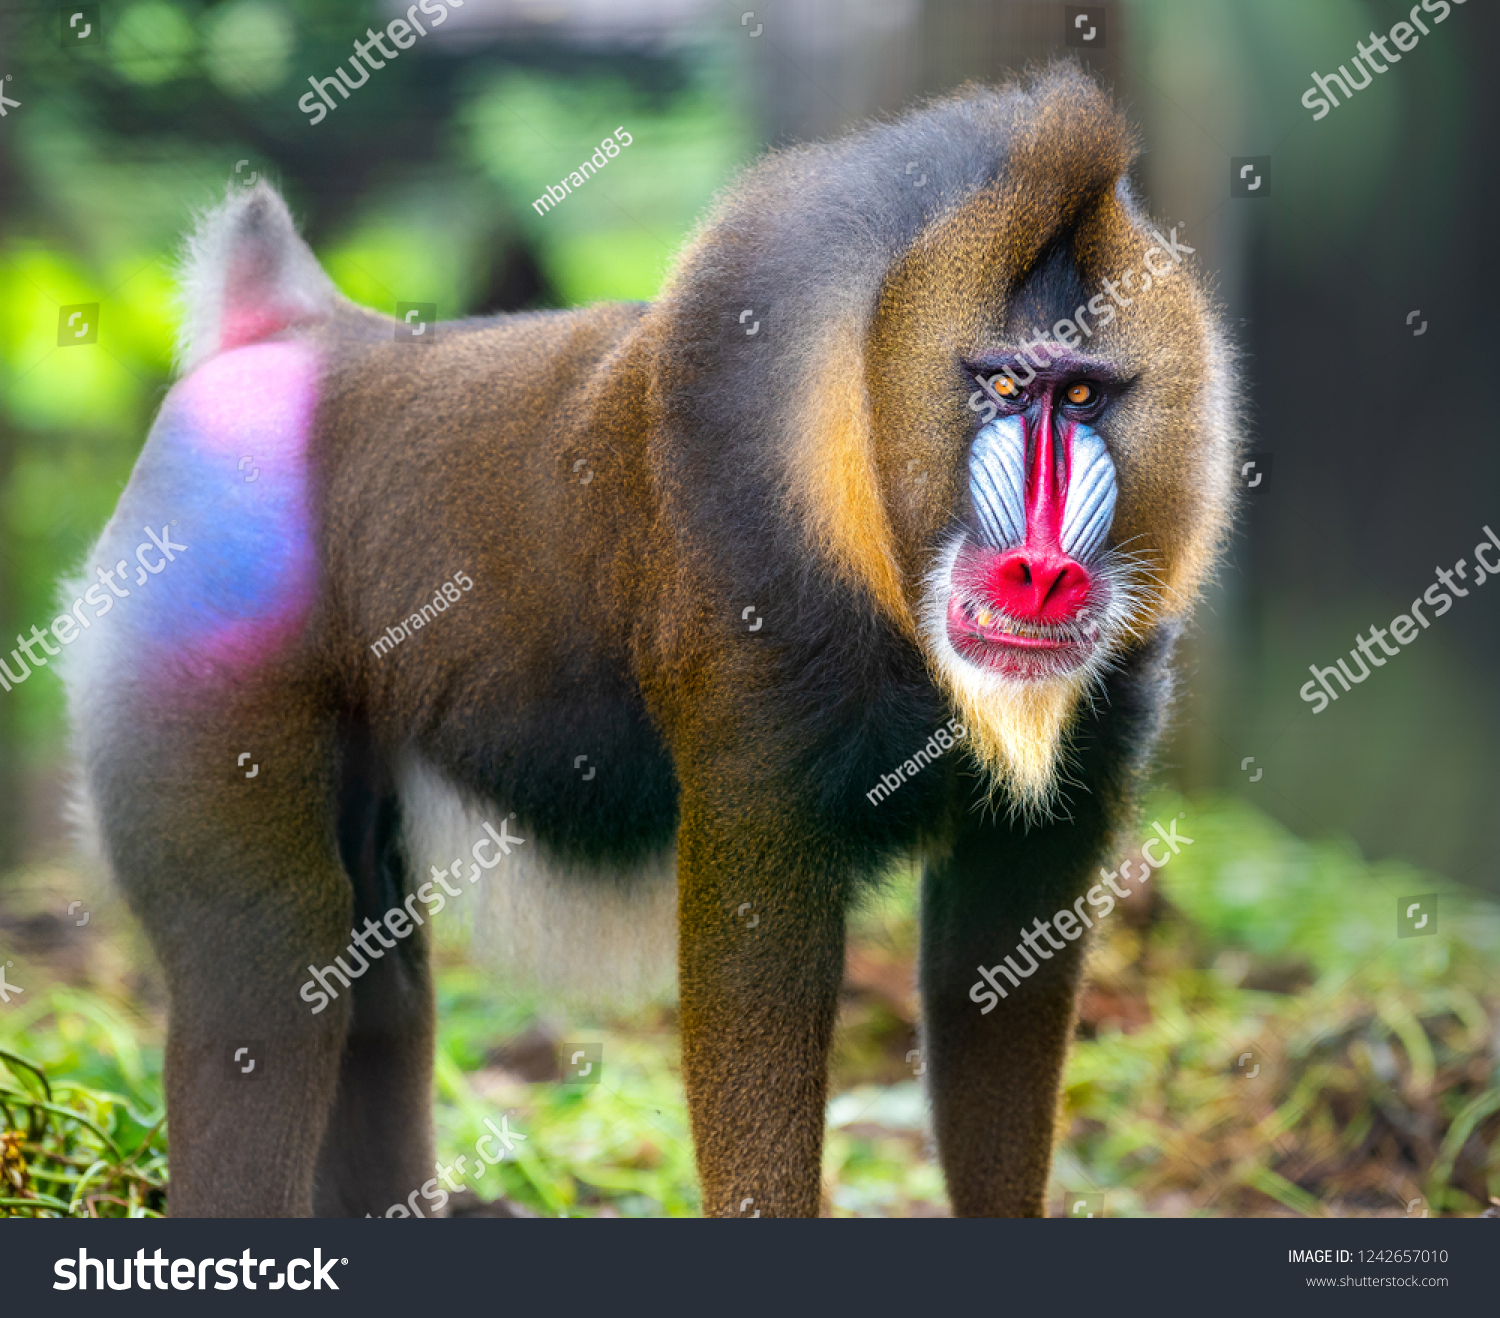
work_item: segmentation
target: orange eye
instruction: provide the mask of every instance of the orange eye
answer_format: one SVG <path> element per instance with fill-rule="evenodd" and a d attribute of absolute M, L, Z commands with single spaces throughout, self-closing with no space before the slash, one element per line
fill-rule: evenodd
<path fill-rule="evenodd" d="M 1019 397 L 1021 391 L 1019 386 L 1013 378 L 1004 375 L 1000 375 L 993 378 L 991 384 L 996 394 L 1003 398 L 1012 399 Z"/>
<path fill-rule="evenodd" d="M 1075 384 L 1068 389 L 1066 396 L 1069 403 L 1075 405 L 1083 405 L 1091 401 L 1094 396 L 1094 391 L 1090 385 L 1081 382 Z"/>

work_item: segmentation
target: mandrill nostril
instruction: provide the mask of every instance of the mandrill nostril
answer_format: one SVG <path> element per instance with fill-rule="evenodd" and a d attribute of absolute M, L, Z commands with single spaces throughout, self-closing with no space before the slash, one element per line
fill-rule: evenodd
<path fill-rule="evenodd" d="M 1070 565 L 1064 565 L 1051 574 L 1050 582 L 1045 576 L 1037 584 L 1037 592 L 1041 597 L 1041 605 L 1044 610 L 1053 604 L 1072 609 L 1077 601 L 1080 605 L 1087 590 L 1087 576 L 1081 569 Z"/>
<path fill-rule="evenodd" d="M 984 582 L 983 593 L 990 602 L 1003 613 L 1021 622 L 1061 622 L 1075 617 L 1087 603 L 1092 580 L 1086 568 L 1068 556 L 1019 550 L 1001 556 Z"/>

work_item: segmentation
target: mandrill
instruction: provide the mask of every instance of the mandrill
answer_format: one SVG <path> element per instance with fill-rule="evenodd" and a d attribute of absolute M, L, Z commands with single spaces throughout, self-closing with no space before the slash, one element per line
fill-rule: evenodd
<path fill-rule="evenodd" d="M 969 90 L 833 142 L 769 154 L 726 192 L 691 236 L 657 301 L 414 326 L 352 305 L 337 292 L 264 182 L 208 213 L 187 247 L 180 372 L 81 580 L 116 616 L 85 614 L 64 663 L 90 818 L 166 973 L 172 1212 L 179 1215 L 381 1215 L 433 1184 L 431 919 L 444 904 L 486 903 L 488 936 L 511 970 L 575 995 L 622 979 L 639 986 L 675 954 L 684 1076 L 706 1214 L 817 1215 L 826 1084 L 851 904 L 902 857 L 920 861 L 922 1037 L 938 1151 L 956 1214 L 1041 1216 L 1084 939 L 1050 940 L 1000 998 L 975 977 L 1057 913 L 1076 910 L 1124 827 L 1171 693 L 1170 652 L 1229 527 L 1238 418 L 1230 352 L 1177 234 L 1152 226 L 1129 187 L 1134 136 L 1103 91 L 1064 65 L 1025 85 Z"/>

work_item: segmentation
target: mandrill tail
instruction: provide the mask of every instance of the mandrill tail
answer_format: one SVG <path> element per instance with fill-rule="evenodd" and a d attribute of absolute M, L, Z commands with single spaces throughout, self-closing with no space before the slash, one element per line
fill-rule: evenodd
<path fill-rule="evenodd" d="M 249 189 L 232 189 L 223 202 L 203 213 L 184 247 L 179 276 L 182 311 L 177 356 L 179 373 L 185 376 L 216 355 L 267 338 L 292 327 L 325 320 L 337 310 L 349 307 L 299 234 L 283 199 L 272 186 L 262 180 Z"/>

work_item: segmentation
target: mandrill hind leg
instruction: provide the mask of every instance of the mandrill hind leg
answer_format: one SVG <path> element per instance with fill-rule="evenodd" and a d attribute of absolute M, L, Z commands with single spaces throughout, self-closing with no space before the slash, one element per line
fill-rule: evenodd
<path fill-rule="evenodd" d="M 1065 883 L 1051 876 L 1081 873 L 1089 853 L 1079 856 L 1072 825 L 1052 825 L 1022 836 L 1001 828 L 974 827 L 960 838 L 951 855 L 925 870 L 922 895 L 921 972 L 925 1050 L 938 1148 L 954 1214 L 962 1216 L 1043 1216 L 1061 1078 L 1074 1023 L 1074 1005 L 1083 956 L 1083 938 L 1070 941 L 1053 932 L 1056 948 L 1033 925 L 1073 906 L 1088 882 Z M 1003 973 L 995 975 L 1008 994 L 987 1012 L 969 995 L 982 967 L 992 967 L 1008 954 L 1023 972 L 1037 966 L 1014 987 Z M 1030 930 L 1038 951 L 1030 956 L 1015 951 Z"/>
<path fill-rule="evenodd" d="M 175 1216 L 292 1216 L 312 1213 L 315 1163 L 333 1102 L 348 1018 L 347 994 L 316 1015 L 300 993 L 310 965 L 327 966 L 349 940 L 350 891 L 333 844 L 331 800 L 332 737 L 327 718 L 290 686 L 252 678 L 227 693 L 189 693 L 125 712 L 131 736 L 106 739 L 90 728 L 89 777 L 116 874 L 164 969 L 169 996 L 166 1080 L 170 1150 L 169 1211 Z M 239 766 L 236 757 L 249 749 L 255 766 Z"/>
<path fill-rule="evenodd" d="M 411 890 L 400 835 L 400 808 L 388 762 L 363 724 L 346 724 L 340 737 L 338 834 L 341 854 L 354 891 L 353 927 L 366 935 L 369 969 L 352 984 L 350 1025 L 341 1061 L 337 1100 L 319 1158 L 314 1205 L 319 1216 L 384 1216 L 401 1204 L 395 1215 L 423 1216 L 439 1193 L 435 1186 L 431 1110 L 434 1034 L 434 1002 L 425 925 L 417 925 L 409 913 L 426 911 L 419 903 L 402 906 Z"/>

